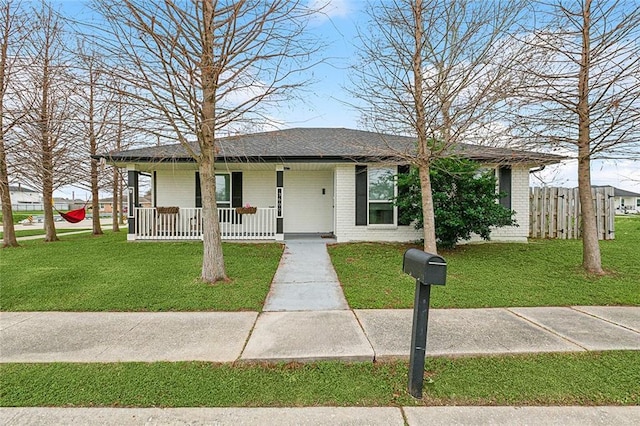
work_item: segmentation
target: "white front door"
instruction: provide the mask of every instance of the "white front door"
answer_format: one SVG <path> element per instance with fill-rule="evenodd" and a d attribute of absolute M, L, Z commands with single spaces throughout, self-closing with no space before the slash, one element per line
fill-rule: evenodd
<path fill-rule="evenodd" d="M 333 233 L 333 171 L 292 171 L 286 170 L 284 174 L 284 233 Z"/>

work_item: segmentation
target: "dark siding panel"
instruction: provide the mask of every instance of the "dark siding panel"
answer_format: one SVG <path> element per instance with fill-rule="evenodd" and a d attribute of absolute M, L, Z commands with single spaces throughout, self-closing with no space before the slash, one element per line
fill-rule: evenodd
<path fill-rule="evenodd" d="M 243 203 L 243 179 L 242 172 L 231 172 L 231 188 L 232 192 L 231 197 L 231 207 L 242 207 Z"/>
<path fill-rule="evenodd" d="M 367 214 L 367 189 L 368 185 L 367 174 L 367 166 L 360 166 L 356 165 L 355 170 L 356 175 L 355 178 L 356 182 L 355 183 L 356 186 L 355 191 L 356 195 L 355 222 L 356 226 L 366 226 L 368 221 Z"/>
<path fill-rule="evenodd" d="M 410 165 L 399 165 L 397 169 L 398 175 L 404 175 L 409 174 L 410 169 Z M 406 219 L 404 220 L 401 218 L 402 214 L 402 209 L 398 208 L 398 225 L 402 226 L 406 226 L 410 225 L 410 220 Z M 406 188 L 398 188 L 398 196 L 404 195 L 408 192 Z"/>
<path fill-rule="evenodd" d="M 512 201 L 511 197 L 512 187 L 512 172 L 511 167 L 507 166 L 503 166 L 499 168 L 499 193 L 505 193 L 505 196 L 500 198 L 500 204 L 506 208 L 511 209 Z"/>
<path fill-rule="evenodd" d="M 201 184 L 199 172 L 195 172 L 195 207 L 197 208 L 201 208 L 202 206 L 202 201 Z"/>

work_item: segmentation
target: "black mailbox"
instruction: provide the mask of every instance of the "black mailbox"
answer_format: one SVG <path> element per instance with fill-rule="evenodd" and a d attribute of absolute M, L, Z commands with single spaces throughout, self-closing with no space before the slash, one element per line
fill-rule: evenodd
<path fill-rule="evenodd" d="M 446 261 L 440 256 L 424 252 L 424 251 L 413 248 L 405 251 L 403 262 L 403 271 L 417 280 L 426 285 L 445 285 L 446 277 Z"/>

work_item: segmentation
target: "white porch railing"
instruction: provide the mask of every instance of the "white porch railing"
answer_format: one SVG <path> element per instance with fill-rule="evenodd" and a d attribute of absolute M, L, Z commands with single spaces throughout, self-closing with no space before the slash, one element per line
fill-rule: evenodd
<path fill-rule="evenodd" d="M 135 240 L 198 240 L 202 238 L 202 208 L 135 208 Z M 255 214 L 238 214 L 235 208 L 217 208 L 222 240 L 275 240 L 276 228 L 276 215 L 275 208 L 258 208 Z"/>

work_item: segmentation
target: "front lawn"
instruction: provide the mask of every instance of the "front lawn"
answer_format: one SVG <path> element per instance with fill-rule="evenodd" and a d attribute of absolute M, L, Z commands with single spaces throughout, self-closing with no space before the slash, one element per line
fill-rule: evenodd
<path fill-rule="evenodd" d="M 0 406 L 134 407 L 192 407 L 319 406 L 495 405 L 639 405 L 640 351 L 615 351 L 600 353 L 544 354 L 466 358 L 428 358 L 425 365 L 426 376 L 422 401 L 413 400 L 407 393 L 407 362 L 351 363 L 329 362 L 304 364 L 252 365 L 215 364 L 202 362 L 84 364 L 72 363 L 32 364 L 0 364 Z"/>
<path fill-rule="evenodd" d="M 0 310 L 5 311 L 222 311 L 261 310 L 282 253 L 282 246 L 276 243 L 256 244 L 223 244 L 226 268 L 232 282 L 209 285 L 199 282 L 202 258 L 202 242 L 131 243 L 126 241 L 126 233 L 107 233 L 102 236 L 84 234 L 61 236 L 61 241 L 49 244 L 39 240 L 21 242 L 21 247 L 0 250 L 0 269 L 2 273 L 0 281 Z"/>
<path fill-rule="evenodd" d="M 431 293 L 431 306 L 439 308 L 462 308 L 528 306 L 611 305 L 640 305 L 640 217 L 621 217 L 616 219 L 616 240 L 601 241 L 603 265 L 610 273 L 606 276 L 594 279 L 581 272 L 582 246 L 580 240 L 531 240 L 529 244 L 490 243 L 459 246 L 456 250 L 440 252 L 447 262 L 447 282 L 445 287 L 434 286 Z M 330 246 L 329 251 L 351 308 L 409 308 L 413 306 L 415 281 L 402 272 L 403 253 L 411 246 L 402 244 L 356 243 Z"/>

